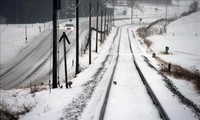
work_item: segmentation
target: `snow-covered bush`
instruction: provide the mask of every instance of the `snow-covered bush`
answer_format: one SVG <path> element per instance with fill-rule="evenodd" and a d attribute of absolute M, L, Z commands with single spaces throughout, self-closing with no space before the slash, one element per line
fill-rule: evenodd
<path fill-rule="evenodd" d="M 199 3 L 196 1 L 195 1 L 189 5 L 189 11 L 192 12 L 196 12 L 197 11 L 199 7 Z"/>
<path fill-rule="evenodd" d="M 29 104 L 23 104 L 22 106 L 18 107 L 18 109 L 16 110 L 12 109 L 11 104 L 10 104 L 6 102 L 1 100 L 0 103 L 0 119 L 3 120 L 18 120 L 20 115 L 24 115 L 24 114 L 29 112 L 32 108 L 33 106 Z"/>
<path fill-rule="evenodd" d="M 29 93 L 29 89 L 18 89 L 14 90 L 0 90 L 1 94 L 0 101 L 0 120 L 15 120 L 19 119 L 20 116 L 25 114 L 32 110 L 32 109 L 37 103 L 36 99 L 33 95 Z"/>
<path fill-rule="evenodd" d="M 186 16 L 190 14 L 198 11 L 199 9 L 199 3 L 196 1 L 195 1 L 189 5 L 189 11 L 185 12 L 184 12 L 180 15 L 181 17 Z"/>

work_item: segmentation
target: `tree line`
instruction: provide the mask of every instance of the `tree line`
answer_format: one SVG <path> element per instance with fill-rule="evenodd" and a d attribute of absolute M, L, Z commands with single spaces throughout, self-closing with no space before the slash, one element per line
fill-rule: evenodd
<path fill-rule="evenodd" d="M 5 1 L 1 1 L 0 8 L 0 15 L 1 23 L 3 23 L 10 24 L 10 23 L 14 24 L 33 23 L 39 23 L 43 22 L 52 21 L 52 20 L 53 0 L 3 0 Z M 75 15 L 71 15 L 70 16 L 69 11 L 75 12 L 75 8 L 74 10 L 70 9 L 74 7 L 73 4 L 74 0 L 61 0 L 61 9 L 59 13 L 61 15 L 59 16 L 61 19 L 66 18 L 75 17 Z M 88 16 L 89 6 L 88 0 L 80 0 L 81 2 L 79 7 L 80 11 L 80 16 Z M 105 0 L 92 0 L 93 4 L 93 8 L 95 12 L 96 10 L 96 1 L 101 1 L 103 2 Z M 97 15 L 96 14 L 94 11 L 93 15 Z"/>

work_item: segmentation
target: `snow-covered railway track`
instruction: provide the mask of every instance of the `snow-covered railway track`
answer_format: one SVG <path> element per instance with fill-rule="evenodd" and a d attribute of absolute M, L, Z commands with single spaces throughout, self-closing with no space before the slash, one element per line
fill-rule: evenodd
<path fill-rule="evenodd" d="M 129 36 L 128 26 L 127 26 L 120 28 L 120 32 L 117 37 L 114 38 L 119 40 L 115 40 L 115 42 L 118 42 L 117 52 L 116 63 L 113 70 L 108 87 L 106 92 L 105 99 L 102 106 L 100 115 L 99 120 L 122 119 L 158 119 L 169 120 L 169 118 L 153 91 L 146 80 L 139 67 L 136 61 L 135 60 L 130 40 L 130 34 Z M 123 111 L 130 111 L 127 113 L 123 113 Z M 127 30 L 122 30 L 122 29 L 126 29 Z"/>
<path fill-rule="evenodd" d="M 83 115 L 83 111 L 85 111 L 86 107 L 90 106 L 88 102 L 89 101 L 91 101 L 92 97 L 94 94 L 96 88 L 103 82 L 101 81 L 105 82 L 103 77 L 106 76 L 105 74 L 109 73 L 109 69 L 113 70 L 111 65 L 111 68 L 107 68 L 109 67 L 112 61 L 115 57 L 110 53 L 115 47 L 114 43 L 117 36 L 119 32 L 119 28 L 117 28 L 116 33 L 114 37 L 114 40 L 110 43 L 112 43 L 111 45 L 106 52 L 108 52 L 109 53 L 104 56 L 103 54 L 103 61 L 100 62 L 100 67 L 93 72 L 95 73 L 92 73 L 91 79 L 87 82 L 82 85 L 83 89 L 81 93 L 68 105 L 64 111 L 64 115 L 66 115 L 62 118 L 60 119 L 65 119 L 70 120 L 79 119 L 80 117 L 85 115 L 85 113 Z M 86 116 L 87 120 L 93 120 L 95 119 L 95 115 L 92 113 L 88 114 L 86 114 Z M 97 101 L 99 102 L 104 93 L 104 88 L 103 86 L 103 90 L 101 89 L 102 92 L 97 95 L 98 96 Z M 92 110 L 92 112 L 96 111 L 97 110 Z M 107 79 L 106 81 L 106 86 L 107 84 Z M 97 66 L 99 66 L 98 63 Z M 91 107 L 93 105 L 92 103 Z M 89 112 L 91 111 L 89 110 L 88 110 Z M 112 81 L 108 81 L 110 82 Z M 110 84 L 112 83 L 108 83 Z M 97 108 L 98 110 L 98 107 Z"/>
<path fill-rule="evenodd" d="M 136 68 L 146 88 L 148 93 L 152 99 L 154 104 L 155 104 L 159 112 L 161 117 L 162 117 L 163 120 L 168 120 L 170 119 L 168 115 L 159 101 L 157 97 L 151 88 L 140 69 L 135 59 L 132 48 L 131 44 L 130 33 L 129 35 L 129 30 L 127 29 L 128 36 L 130 48 L 130 50 L 132 54 L 134 61 L 133 60 L 135 67 L 136 65 Z"/>

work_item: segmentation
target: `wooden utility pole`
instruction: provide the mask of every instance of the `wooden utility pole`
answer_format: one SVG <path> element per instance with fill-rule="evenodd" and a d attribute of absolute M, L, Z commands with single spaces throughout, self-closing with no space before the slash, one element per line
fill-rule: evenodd
<path fill-rule="evenodd" d="M 25 38 L 27 44 L 27 26 L 25 26 Z"/>
<path fill-rule="evenodd" d="M 166 0 L 166 7 L 165 16 L 166 21 L 167 20 L 168 8 L 168 0 Z"/>
<path fill-rule="evenodd" d="M 90 0 L 89 5 L 89 36 L 88 40 L 89 48 L 89 64 L 91 64 L 91 0 Z"/>
<path fill-rule="evenodd" d="M 133 24 L 133 1 L 131 1 L 131 24 Z"/>
<path fill-rule="evenodd" d="M 107 37 L 109 33 L 109 19 L 110 13 L 108 9 L 107 15 L 108 13 L 107 18 Z"/>
<path fill-rule="evenodd" d="M 104 21 L 104 40 L 106 36 L 106 31 L 105 33 L 106 29 L 106 24 L 107 18 L 106 20 L 107 13 L 107 9 L 105 7 L 105 12 L 104 16 L 105 14 L 104 18 L 105 16 Z"/>
<path fill-rule="evenodd" d="M 114 25 L 114 13 L 115 9 L 114 11 L 115 7 L 114 0 L 112 0 L 113 4 L 113 27 Z"/>
<path fill-rule="evenodd" d="M 109 23 L 109 34 L 111 30 L 111 10 L 109 10 L 109 19 L 108 17 L 109 21 L 108 20 Z"/>
<path fill-rule="evenodd" d="M 101 43 L 103 43 L 103 11 L 101 6 L 101 33 L 100 40 L 101 38 Z"/>
<path fill-rule="evenodd" d="M 97 2 L 97 14 L 96 27 L 97 31 L 96 32 L 96 54 L 98 51 L 98 23 L 99 9 L 99 2 Z"/>
<path fill-rule="evenodd" d="M 57 11 L 58 7 L 57 0 L 53 0 L 53 77 L 52 75 L 53 79 L 53 86 L 51 87 L 56 88 L 57 88 Z"/>
<path fill-rule="evenodd" d="M 112 10 L 110 10 L 110 32 L 112 29 L 112 24 L 111 20 L 112 16 Z"/>
<path fill-rule="evenodd" d="M 79 73 L 79 0 L 76 0 L 76 63 L 75 76 Z"/>

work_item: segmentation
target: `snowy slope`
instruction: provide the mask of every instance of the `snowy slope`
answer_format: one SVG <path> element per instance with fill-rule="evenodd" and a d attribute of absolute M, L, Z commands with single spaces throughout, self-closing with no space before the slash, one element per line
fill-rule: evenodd
<path fill-rule="evenodd" d="M 196 69 L 200 69 L 200 22 L 200 10 L 199 12 L 191 14 L 191 15 L 181 18 L 171 23 L 167 26 L 167 33 L 163 35 L 155 35 L 147 38 L 149 39 L 154 43 L 151 47 L 151 49 L 163 59 L 174 64 L 180 65 L 186 68 L 192 69 L 190 68 L 195 67 Z M 167 47 L 168 45 L 170 54 L 168 55 L 164 55 L 160 53 L 164 52 L 166 45 Z"/>
<path fill-rule="evenodd" d="M 1 59 L 1 63 L 0 63 L 2 67 L 7 65 L 8 64 L 27 47 L 31 45 L 36 38 L 44 32 L 44 29 L 48 29 L 49 29 L 49 25 L 48 28 L 47 27 L 48 23 L 46 23 L 46 28 L 43 27 L 45 26 L 42 24 L 22 24 L 16 25 L 12 24 L 4 25 L 6 24 L 1 24 Z M 41 33 L 40 30 L 40 26 L 41 28 Z M 27 37 L 27 42 L 26 39 L 26 35 Z M 26 34 L 27 31 L 27 36 Z"/>

